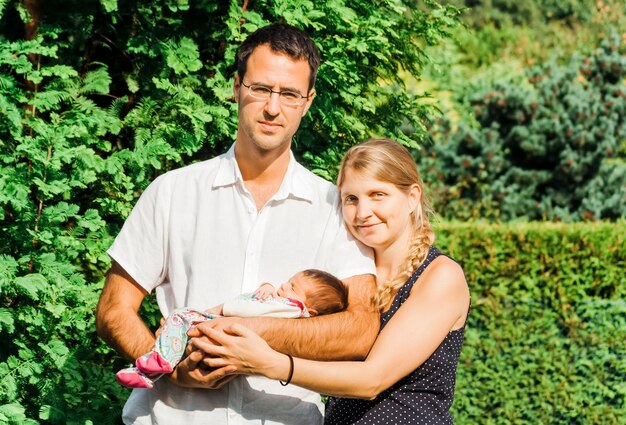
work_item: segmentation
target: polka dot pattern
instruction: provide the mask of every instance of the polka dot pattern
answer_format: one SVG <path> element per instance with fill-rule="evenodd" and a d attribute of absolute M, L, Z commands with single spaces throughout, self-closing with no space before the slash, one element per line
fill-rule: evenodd
<path fill-rule="evenodd" d="M 339 425 L 356 424 L 360 425 L 403 424 L 428 425 L 452 424 L 453 420 L 449 410 L 453 400 L 456 371 L 464 336 L 464 327 L 449 333 L 431 356 L 418 368 L 373 400 L 362 400 L 331 397 L 326 407 L 325 425 Z M 389 309 L 381 315 L 381 331 L 398 309 L 406 300 L 414 283 L 433 260 L 442 254 L 437 248 L 431 247 L 426 260 L 413 274 L 398 292 Z"/>

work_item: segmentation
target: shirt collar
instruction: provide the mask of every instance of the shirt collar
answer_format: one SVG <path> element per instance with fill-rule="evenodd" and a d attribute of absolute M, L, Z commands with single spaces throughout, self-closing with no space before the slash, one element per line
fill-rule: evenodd
<path fill-rule="evenodd" d="M 227 152 L 219 158 L 220 162 L 215 178 L 212 185 L 212 189 L 233 185 L 238 182 L 244 183 L 235 158 L 234 147 L 234 142 Z"/>
<path fill-rule="evenodd" d="M 290 151 L 290 159 L 287 171 L 285 175 L 282 183 L 277 192 L 272 198 L 275 200 L 283 200 L 291 197 L 311 202 L 313 199 L 313 191 L 310 180 L 306 178 L 308 171 L 296 161 L 292 151 Z M 219 167 L 215 178 L 212 187 L 217 188 L 233 185 L 239 182 L 244 187 L 243 179 L 235 157 L 235 144 L 233 143 L 228 151 L 221 157 Z"/>

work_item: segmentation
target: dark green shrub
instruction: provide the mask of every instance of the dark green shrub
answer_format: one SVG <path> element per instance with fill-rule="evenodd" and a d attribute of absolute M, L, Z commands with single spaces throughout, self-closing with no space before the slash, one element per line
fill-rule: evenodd
<path fill-rule="evenodd" d="M 626 223 L 622 221 L 614 224 L 603 223 L 567 225 L 559 224 L 512 224 L 500 225 L 445 223 L 438 226 L 436 244 L 463 264 L 471 291 L 472 306 L 459 368 L 453 412 L 459 424 L 620 424 L 626 416 L 626 306 Z"/>
<path fill-rule="evenodd" d="M 478 217 L 506 221 L 514 218 L 564 220 L 614 219 L 626 216 L 626 84 L 626 56 L 621 50 L 622 37 L 615 35 L 606 39 L 591 56 L 575 57 L 565 66 L 552 62 L 529 69 L 526 81 L 501 83 L 477 92 L 468 99 L 476 124 L 462 120 L 454 130 L 450 120 L 445 120 L 440 127 L 435 127 L 435 145 L 421 156 L 420 163 L 427 182 L 431 182 L 432 195 L 440 213 L 447 217 Z"/>

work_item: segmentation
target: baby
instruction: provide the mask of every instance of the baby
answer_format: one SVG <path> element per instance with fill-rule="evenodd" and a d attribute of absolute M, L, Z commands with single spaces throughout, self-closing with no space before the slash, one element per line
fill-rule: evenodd
<path fill-rule="evenodd" d="M 115 375 L 119 383 L 128 388 L 152 388 L 155 381 L 164 374 L 171 373 L 182 358 L 189 338 L 187 334 L 189 329 L 205 321 L 224 316 L 234 316 L 245 317 L 264 316 L 284 318 L 301 318 L 334 313 L 344 310 L 348 303 L 348 288 L 336 277 L 326 272 L 315 269 L 308 269 L 296 274 L 276 290 L 271 283 L 263 283 L 254 293 L 244 294 L 223 304 L 201 312 L 184 307 L 176 310 L 168 317 L 158 333 L 153 349 L 136 360 L 135 367 L 123 369 Z"/>

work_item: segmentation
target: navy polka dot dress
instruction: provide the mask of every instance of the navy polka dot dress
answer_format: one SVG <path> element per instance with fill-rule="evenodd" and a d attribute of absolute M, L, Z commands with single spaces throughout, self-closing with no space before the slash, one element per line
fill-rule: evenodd
<path fill-rule="evenodd" d="M 326 407 L 325 425 L 342 425 L 353 424 L 366 425 L 389 424 L 412 424 L 419 425 L 452 424 L 453 420 L 449 410 L 453 400 L 456 371 L 464 335 L 464 327 L 449 333 L 431 356 L 419 367 L 407 376 L 382 393 L 375 400 L 363 400 L 331 397 Z M 389 309 L 381 315 L 381 331 L 409 295 L 413 285 L 428 265 L 442 253 L 436 247 L 431 247 L 427 258 L 400 289 L 394 299 Z"/>

